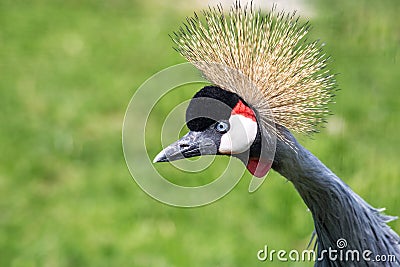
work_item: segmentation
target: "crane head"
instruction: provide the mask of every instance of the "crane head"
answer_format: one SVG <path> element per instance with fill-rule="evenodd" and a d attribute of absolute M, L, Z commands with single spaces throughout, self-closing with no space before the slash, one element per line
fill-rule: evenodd
<path fill-rule="evenodd" d="M 284 129 L 308 135 L 318 131 L 318 126 L 325 122 L 329 113 L 328 104 L 332 102 L 336 88 L 335 76 L 326 69 L 329 56 L 325 54 L 320 43 L 307 41 L 306 37 L 309 30 L 308 23 L 302 24 L 294 13 L 276 12 L 274 7 L 269 14 L 262 14 L 260 10 L 254 9 L 253 4 L 242 6 L 238 0 L 226 14 L 222 7 L 206 9 L 201 16 L 195 15 L 187 20 L 172 37 L 176 45 L 176 50 L 199 70 L 204 78 L 215 86 L 207 86 L 196 93 L 190 103 L 186 113 L 186 122 L 189 129 L 189 133 L 160 152 L 153 162 L 163 162 L 203 155 L 226 155 L 239 158 L 256 178 L 265 176 L 274 161 L 276 141 L 290 142 L 279 129 Z"/>
<path fill-rule="evenodd" d="M 207 155 L 225 155 L 237 157 L 244 163 L 249 171 L 255 176 L 260 178 L 266 175 L 272 165 L 272 160 L 267 158 L 262 157 L 261 149 L 263 142 L 263 135 L 258 120 L 258 116 L 254 109 L 235 93 L 229 92 L 218 87 L 214 86 L 206 86 L 195 94 L 191 100 L 186 111 L 186 124 L 190 131 L 180 139 L 164 149 L 155 157 L 154 162 L 165 162 L 198 156 Z"/>

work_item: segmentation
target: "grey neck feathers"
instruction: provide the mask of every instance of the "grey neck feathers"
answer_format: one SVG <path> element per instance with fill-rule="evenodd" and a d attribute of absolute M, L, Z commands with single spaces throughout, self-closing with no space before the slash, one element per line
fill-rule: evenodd
<path fill-rule="evenodd" d="M 277 147 L 273 167 L 278 172 L 292 182 L 312 214 L 317 235 L 318 255 L 324 250 L 334 249 L 338 250 L 337 241 L 342 238 L 347 241 L 347 247 L 342 250 L 358 250 L 360 254 L 360 262 L 339 260 L 331 261 L 326 255 L 322 261 L 317 261 L 315 266 L 400 266 L 400 238 L 386 223 L 397 218 L 381 214 L 381 210 L 372 207 L 353 191 L 318 159 L 306 149 L 300 145 L 289 131 L 282 127 L 281 131 L 288 140 L 292 142 L 293 148 L 281 141 L 277 141 Z M 374 259 L 375 255 L 395 255 L 397 262 L 376 263 L 363 261 L 362 254 L 366 249 L 371 251 L 370 259 Z"/>

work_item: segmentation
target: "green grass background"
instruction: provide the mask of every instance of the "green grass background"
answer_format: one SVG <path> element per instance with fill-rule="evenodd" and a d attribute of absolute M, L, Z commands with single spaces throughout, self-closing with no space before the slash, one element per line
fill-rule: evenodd
<path fill-rule="evenodd" d="M 305 249 L 313 229 L 311 215 L 292 186 L 276 173 L 272 172 L 262 187 L 254 195 L 246 192 L 250 177 L 247 173 L 238 186 L 223 199 L 205 207 L 193 209 L 174 208 L 157 202 L 145 194 L 131 178 L 124 161 L 121 144 L 121 130 L 125 109 L 136 88 L 154 73 L 164 68 L 185 61 L 171 47 L 169 36 L 192 11 L 183 9 L 174 0 L 160 4 L 156 1 L 38 1 L 21 1 L 1 0 L 0 5 L 0 160 L 0 266 L 158 266 L 312 266 L 312 263 L 259 263 L 255 253 L 266 244 L 273 249 Z M 387 214 L 400 215 L 400 144 L 400 96 L 400 27 L 399 20 L 400 6 L 395 0 L 373 1 L 340 1 L 313 1 L 312 36 L 326 42 L 325 50 L 333 57 L 332 68 L 337 74 L 340 88 L 328 127 L 311 139 L 300 137 L 301 142 L 322 160 L 359 194 L 374 206 L 387 208 Z M 159 133 L 155 130 L 148 138 L 159 144 Z M 152 157 L 162 148 L 158 145 L 149 150 Z M 389 223 L 399 233 L 400 221 Z M 182 181 L 188 176 L 181 175 L 175 179 Z M 215 162 L 214 170 L 224 162 Z"/>

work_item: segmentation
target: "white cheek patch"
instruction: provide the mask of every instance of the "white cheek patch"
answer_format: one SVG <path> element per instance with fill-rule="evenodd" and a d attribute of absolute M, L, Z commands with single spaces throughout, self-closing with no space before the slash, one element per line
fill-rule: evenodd
<path fill-rule="evenodd" d="M 253 119 L 240 115 L 231 115 L 229 120 L 230 126 L 230 130 L 222 136 L 220 145 L 219 150 L 220 153 L 229 154 L 238 154 L 244 152 L 250 148 L 256 137 L 257 131 L 257 123 Z"/>

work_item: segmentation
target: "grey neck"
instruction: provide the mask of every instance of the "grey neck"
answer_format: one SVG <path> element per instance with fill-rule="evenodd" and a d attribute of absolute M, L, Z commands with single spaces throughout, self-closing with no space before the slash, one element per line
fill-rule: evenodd
<path fill-rule="evenodd" d="M 386 223 L 397 218 L 380 214 L 380 210 L 372 207 L 354 192 L 340 179 L 310 152 L 300 145 L 290 132 L 282 127 L 281 132 L 292 143 L 291 147 L 285 142 L 278 140 L 274 162 L 273 169 L 291 181 L 311 212 L 313 217 L 317 236 L 318 253 L 320 257 L 324 250 L 339 250 L 337 243 L 339 239 L 345 239 L 348 245 L 342 250 L 359 250 L 360 262 L 352 261 L 350 255 L 347 261 L 343 260 L 330 261 L 327 254 L 322 261 L 316 262 L 316 266 L 400 266 L 400 238 Z M 362 255 L 364 250 L 369 250 L 373 253 L 369 256 L 372 260 L 376 255 L 395 255 L 397 262 L 387 262 L 383 265 L 372 262 L 364 262 Z"/>

